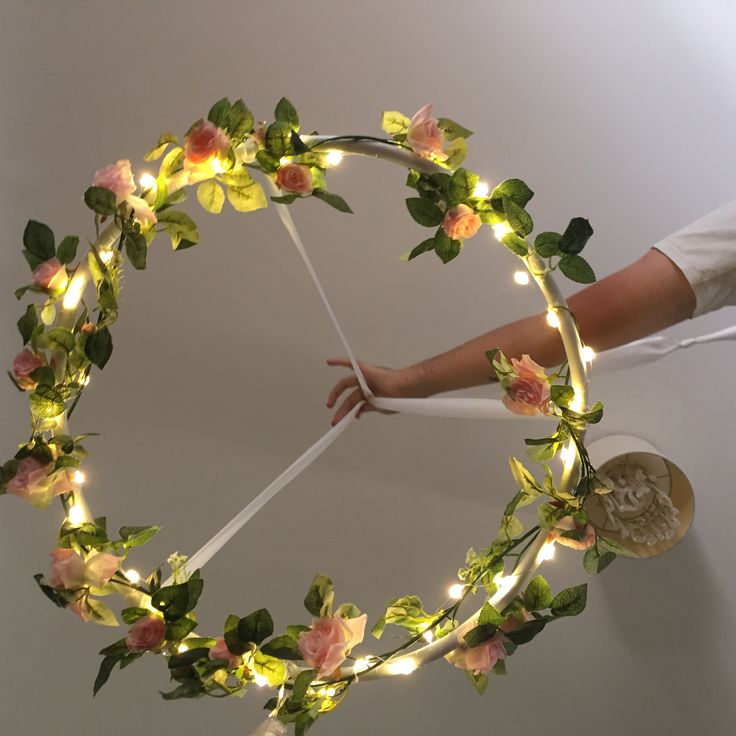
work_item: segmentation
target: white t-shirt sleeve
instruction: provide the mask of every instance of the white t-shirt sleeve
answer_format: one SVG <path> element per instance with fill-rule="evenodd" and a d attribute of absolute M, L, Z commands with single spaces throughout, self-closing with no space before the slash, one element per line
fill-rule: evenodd
<path fill-rule="evenodd" d="M 696 298 L 696 305 L 693 317 L 700 316 L 725 306 L 736 305 L 736 201 L 733 201 L 695 221 L 686 227 L 668 236 L 654 246 L 676 264 L 690 283 Z"/>

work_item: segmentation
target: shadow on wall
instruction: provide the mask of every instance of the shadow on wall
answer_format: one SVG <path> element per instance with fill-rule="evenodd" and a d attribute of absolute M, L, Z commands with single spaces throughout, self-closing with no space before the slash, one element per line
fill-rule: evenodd
<path fill-rule="evenodd" d="M 638 561 L 626 561 L 626 575 L 601 575 L 598 581 L 610 612 L 612 622 L 631 657 L 632 667 L 651 690 L 654 704 L 665 705 L 665 695 L 669 711 L 680 711 L 685 722 L 699 725 L 701 734 L 719 734 L 731 729 L 725 724 L 732 719 L 733 694 L 736 689 L 736 673 L 725 637 L 730 637 L 731 625 L 727 600 L 711 571 L 712 559 L 708 557 L 696 531 L 692 531 L 671 551 L 660 557 Z M 646 598 L 632 601 L 632 591 L 649 591 Z M 693 683 L 701 683 L 701 687 L 693 687 Z M 716 703 L 722 707 L 713 709 Z"/>

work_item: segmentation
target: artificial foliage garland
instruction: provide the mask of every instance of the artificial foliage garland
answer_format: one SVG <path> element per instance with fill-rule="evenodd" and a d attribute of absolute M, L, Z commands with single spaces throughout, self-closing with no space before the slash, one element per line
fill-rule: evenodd
<path fill-rule="evenodd" d="M 312 196 L 344 213 L 352 211 L 343 198 L 327 189 L 326 175 L 332 162 L 329 143 L 372 140 L 384 146 L 402 148 L 445 169 L 431 174 L 410 168 L 407 183 L 416 193 L 405 201 L 412 219 L 435 232 L 403 256 L 406 261 L 432 250 L 445 264 L 455 258 L 484 224 L 492 226 L 499 241 L 525 262 L 534 256 L 547 272 L 558 270 L 575 281 L 589 283 L 596 277 L 580 253 L 593 232 L 586 219 L 573 218 L 563 233 L 543 232 L 531 241 L 533 222 L 525 207 L 534 194 L 522 180 L 509 179 L 487 192 L 474 173 L 462 167 L 470 131 L 447 118 L 434 118 L 428 104 L 410 119 L 398 112 L 383 113 L 383 128 L 389 137 L 343 136 L 310 144 L 310 136 L 301 136 L 298 113 L 288 99 L 280 99 L 271 124 L 257 123 L 243 101 L 221 100 L 180 139 L 166 132 L 144 159 L 161 161 L 158 176 L 144 181 L 139 195 L 128 160 L 100 169 L 83 199 L 94 215 L 95 236 L 86 255 L 78 256 L 79 236 L 66 236 L 59 243 L 48 225 L 29 220 L 23 235 L 24 255 L 32 271 L 31 283 L 15 291 L 19 300 L 28 292 L 44 301 L 29 303 L 17 323 L 23 345 L 8 375 L 19 390 L 29 394 L 32 423 L 30 437 L 0 469 L 0 493 L 15 495 L 43 509 L 57 496 L 65 514 L 53 552 L 51 574 L 34 576 L 43 592 L 59 607 L 70 609 L 85 620 L 115 626 L 119 620 L 101 598 L 115 593 L 127 599 L 119 617 L 130 626 L 127 636 L 105 648 L 93 693 L 103 686 L 116 666 L 125 668 L 147 652 L 163 654 L 176 686 L 164 699 L 242 695 L 254 684 L 279 688 L 265 706 L 271 714 L 261 733 L 283 733 L 283 724 L 294 723 L 297 735 L 304 734 L 319 716 L 337 706 L 362 674 L 383 668 L 424 639 L 441 638 L 457 628 L 457 612 L 468 597 L 480 591 L 486 598 L 475 625 L 447 659 L 464 670 L 480 693 L 486 689 L 489 672 L 505 674 L 505 659 L 557 618 L 579 614 L 585 607 L 586 585 L 574 586 L 555 595 L 540 574 L 500 612 L 489 601 L 532 543 L 539 537 L 584 551 L 584 569 L 594 575 L 626 551 L 592 529 L 583 505 L 590 492 L 606 493 L 611 485 L 592 468 L 583 441 L 586 427 L 601 420 L 602 404 L 580 407 L 566 366 L 549 375 L 528 356 L 508 359 L 499 349 L 487 353 L 490 368 L 500 380 L 508 410 L 521 414 L 543 413 L 557 418 L 557 430 L 545 437 L 526 440 L 529 457 L 544 470 L 541 482 L 516 457 L 509 460 L 517 492 L 506 507 L 496 539 L 480 551 L 468 550 L 455 599 L 429 613 L 415 594 L 392 599 L 371 631 L 379 639 L 388 624 L 404 628 L 407 640 L 383 654 L 355 660 L 350 652 L 363 640 L 367 617 L 351 602 L 335 607 L 332 580 L 316 574 L 303 603 L 313 622 L 291 625 L 275 637 L 272 617 L 264 607 L 245 616 L 229 615 L 219 637 L 198 636 L 195 608 L 204 586 L 199 570 L 187 571 L 186 557 L 176 553 L 169 558 L 173 583 L 162 584 L 161 567 L 142 580 L 122 566 L 130 552 L 156 535 L 159 526 L 125 526 L 111 536 L 104 517 L 89 517 L 81 491 L 87 434 L 72 436 L 66 425 L 88 384 L 92 367 L 103 369 L 114 350 L 110 328 L 117 318 L 124 261 L 145 270 L 147 252 L 158 233 L 166 231 L 176 252 L 195 246 L 200 236 L 193 218 L 177 206 L 187 198 L 186 186 L 197 185 L 197 200 L 206 211 L 219 214 L 226 200 L 239 212 L 265 208 L 269 199 L 250 171 L 269 177 L 281 193 L 270 198 L 283 205 Z M 576 455 L 579 476 L 573 488 L 563 490 L 548 463 L 565 447 Z M 516 511 L 537 502 L 537 525 L 525 532 Z M 87 277 L 94 282 L 96 303 L 82 299 Z"/>

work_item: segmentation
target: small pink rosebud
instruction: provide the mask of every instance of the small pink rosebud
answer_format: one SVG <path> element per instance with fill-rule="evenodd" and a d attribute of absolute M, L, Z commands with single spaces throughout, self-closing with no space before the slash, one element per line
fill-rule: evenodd
<path fill-rule="evenodd" d="M 32 284 L 46 291 L 59 291 L 65 288 L 68 278 L 66 270 L 57 258 L 51 258 L 39 264 L 34 270 L 32 274 Z"/>
<path fill-rule="evenodd" d="M 225 132 L 210 121 L 200 120 L 192 126 L 185 137 L 184 150 L 185 160 L 191 164 L 201 164 L 216 156 L 223 158 L 227 155 L 230 142 Z"/>
<path fill-rule="evenodd" d="M 479 216 L 468 206 L 464 204 L 460 204 L 451 208 L 447 211 L 443 220 L 443 228 L 446 234 L 452 239 L 461 240 L 474 236 L 478 231 L 481 226 L 482 222 Z"/>
<path fill-rule="evenodd" d="M 162 618 L 156 615 L 150 615 L 142 618 L 137 621 L 131 626 L 125 639 L 128 650 L 132 652 L 143 652 L 158 647 L 165 639 L 166 631 L 166 627 Z"/>
<path fill-rule="evenodd" d="M 11 373 L 17 385 L 24 390 L 30 390 L 36 387 L 37 383 L 31 376 L 34 370 L 47 364 L 43 354 L 35 353 L 26 348 L 15 357 L 12 364 Z"/>
<path fill-rule="evenodd" d="M 442 150 L 444 138 L 443 132 L 439 126 L 438 121 L 432 115 L 433 104 L 427 104 L 418 111 L 412 118 L 408 127 L 407 136 L 407 142 L 416 154 L 425 158 L 432 158 L 442 161 L 448 159 Z"/>
<path fill-rule="evenodd" d="M 313 181 L 311 172 L 308 166 L 301 164 L 286 164 L 278 169 L 276 176 L 276 184 L 283 192 L 305 195 L 309 195 L 313 190 Z"/>
<path fill-rule="evenodd" d="M 130 160 L 119 160 L 116 164 L 111 164 L 96 172 L 93 182 L 94 186 L 104 187 L 112 191 L 116 197 L 116 203 L 119 204 L 127 199 L 135 191 L 136 187 L 132 172 Z"/>

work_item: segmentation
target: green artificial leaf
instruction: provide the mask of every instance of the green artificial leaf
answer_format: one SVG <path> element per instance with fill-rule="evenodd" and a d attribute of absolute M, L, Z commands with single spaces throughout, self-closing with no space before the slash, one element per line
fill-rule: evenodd
<path fill-rule="evenodd" d="M 528 244 L 526 240 L 513 232 L 510 232 L 502 236 L 501 241 L 511 251 L 518 256 L 524 257 L 528 255 Z"/>
<path fill-rule="evenodd" d="M 280 659 L 266 655 L 259 651 L 254 654 L 251 665 L 254 672 L 266 678 L 270 687 L 278 687 L 285 681 L 287 674 L 286 666 Z"/>
<path fill-rule="evenodd" d="M 62 327 L 52 327 L 39 335 L 38 342 L 39 346 L 45 347 L 60 348 L 69 354 L 75 347 L 75 339 L 70 330 Z"/>
<path fill-rule="evenodd" d="M 294 153 L 291 138 L 292 127 L 286 122 L 276 121 L 267 127 L 265 137 L 265 144 L 266 148 L 271 155 L 278 159 L 284 156 L 292 155 Z"/>
<path fill-rule="evenodd" d="M 508 462 L 515 482 L 519 488 L 527 494 L 534 496 L 538 496 L 541 492 L 541 488 L 534 477 L 516 457 L 510 457 Z"/>
<path fill-rule="evenodd" d="M 240 619 L 237 628 L 239 637 L 242 642 L 260 644 L 274 633 L 274 625 L 271 615 L 267 609 L 261 608 Z"/>
<path fill-rule="evenodd" d="M 170 670 L 190 667 L 202 659 L 209 659 L 209 648 L 205 647 L 193 647 L 187 649 L 181 653 L 173 655 L 168 659 L 168 666 Z M 190 640 L 186 640 L 188 645 Z"/>
<path fill-rule="evenodd" d="M 135 269 L 140 270 L 145 270 L 146 266 L 148 246 L 145 237 L 139 232 L 128 232 L 124 239 L 124 244 L 126 255 Z"/>
<path fill-rule="evenodd" d="M 207 211 L 214 214 L 220 213 L 224 205 L 225 199 L 225 195 L 221 186 L 215 180 L 209 180 L 201 183 L 197 189 L 197 198 L 201 206 Z"/>
<path fill-rule="evenodd" d="M 603 551 L 602 554 L 597 546 L 593 544 L 586 552 L 583 559 L 583 565 L 588 574 L 595 575 L 599 573 L 615 561 L 617 555 L 611 551 Z"/>
<path fill-rule="evenodd" d="M 572 280 L 581 283 L 593 283 L 596 279 L 594 271 L 584 258 L 577 255 L 564 255 L 560 258 L 559 267 L 563 274 Z"/>
<path fill-rule="evenodd" d="M 289 194 L 277 196 L 271 196 L 270 199 L 274 202 L 278 204 L 282 204 L 287 205 L 293 203 L 295 200 L 303 198 L 299 195 L 294 193 L 289 193 Z"/>
<path fill-rule="evenodd" d="M 30 377 L 39 385 L 46 385 L 53 386 L 55 383 L 55 377 L 53 369 L 48 366 L 43 366 L 33 370 Z M 63 458 L 59 458 L 60 461 Z"/>
<path fill-rule="evenodd" d="M 262 149 L 256 152 L 256 159 L 264 173 L 275 173 L 280 166 L 279 156 L 278 158 L 265 150 Z"/>
<path fill-rule="evenodd" d="M 297 640 L 294 639 L 287 635 L 281 635 L 265 643 L 261 648 L 263 654 L 279 659 L 290 660 L 301 660 L 302 656 L 299 650 Z"/>
<path fill-rule="evenodd" d="M 529 611 L 537 611 L 547 609 L 551 604 L 553 599 L 553 595 L 549 584 L 542 575 L 537 575 L 529 583 L 523 595 L 524 605 Z"/>
<path fill-rule="evenodd" d="M 295 736 L 304 736 L 311 727 L 316 719 L 310 712 L 302 712 L 297 717 L 295 723 Z"/>
<path fill-rule="evenodd" d="M 144 155 L 144 161 L 154 161 L 161 157 L 169 144 L 178 144 L 178 138 L 173 134 L 165 131 L 159 138 L 157 144 Z"/>
<path fill-rule="evenodd" d="M 195 244 L 199 242 L 199 233 L 196 224 L 188 214 L 180 210 L 167 210 L 158 214 L 158 223 L 171 236 L 172 246 L 175 250 L 180 248 L 183 240 L 191 244 Z"/>
<path fill-rule="evenodd" d="M 204 685 L 198 678 L 185 679 L 181 684 L 172 691 L 165 693 L 160 693 L 164 700 L 175 700 L 187 698 L 198 698 L 204 696 L 206 692 Z"/>
<path fill-rule="evenodd" d="M 464 642 L 471 648 L 478 646 L 494 636 L 498 628 L 496 625 L 488 624 L 479 624 L 468 632 L 463 638 Z"/>
<path fill-rule="evenodd" d="M 328 204 L 339 211 L 346 213 L 353 213 L 353 211 L 344 199 L 338 195 L 327 191 L 321 188 L 315 188 L 312 193 L 313 196 Z"/>
<path fill-rule="evenodd" d="M 524 208 L 534 195 L 532 191 L 525 182 L 519 179 L 508 179 L 497 185 L 493 190 L 490 196 L 491 201 L 495 208 L 506 210 L 502 200 L 505 198 L 512 201 L 521 208 Z"/>
<path fill-rule="evenodd" d="M 177 146 L 170 151 L 169 151 L 163 159 L 159 169 L 158 180 L 164 180 L 168 178 L 182 167 L 184 159 L 184 152 L 182 148 Z"/>
<path fill-rule="evenodd" d="M 553 615 L 557 617 L 578 615 L 585 609 L 587 598 L 587 584 L 583 584 L 565 589 L 555 596 L 551 603 L 551 611 Z"/>
<path fill-rule="evenodd" d="M 108 680 L 116 664 L 120 661 L 119 658 L 111 656 L 105 656 L 102 661 L 96 678 L 93 687 L 93 695 L 96 695 Z"/>
<path fill-rule="evenodd" d="M 499 529 L 498 540 L 507 541 L 519 535 L 523 532 L 523 525 L 519 518 L 513 515 L 509 515 L 502 518 Z"/>
<path fill-rule="evenodd" d="M 176 584 L 159 589 L 152 597 L 151 602 L 153 607 L 162 612 L 166 621 L 175 621 L 184 616 L 195 608 L 203 588 L 203 579 L 191 577 L 187 582 Z"/>
<path fill-rule="evenodd" d="M 593 234 L 593 230 L 588 220 L 584 218 L 578 217 L 572 219 L 565 231 L 562 235 L 559 244 L 559 250 L 563 253 L 572 255 L 580 253 L 590 238 Z"/>
<path fill-rule="evenodd" d="M 503 210 L 509 225 L 516 234 L 523 236 L 529 235 L 533 229 L 533 224 L 531 216 L 519 205 L 511 198 L 504 196 L 502 199 Z"/>
<path fill-rule="evenodd" d="M 84 200 L 87 206 L 96 213 L 103 216 L 109 216 L 114 214 L 117 209 L 116 195 L 113 191 L 104 187 L 92 186 L 85 191 Z"/>
<path fill-rule="evenodd" d="M 90 620 L 100 625 L 115 627 L 120 625 L 113 613 L 102 601 L 89 597 L 87 600 L 87 610 L 90 615 Z"/>
<path fill-rule="evenodd" d="M 244 103 L 242 99 L 238 99 L 232 106 L 229 113 L 226 127 L 233 139 L 240 140 L 252 131 L 254 123 L 254 116 Z"/>
<path fill-rule="evenodd" d="M 561 236 L 555 232 L 542 232 L 537 235 L 534 242 L 534 248 L 537 254 L 543 258 L 551 258 L 559 253 L 559 247 Z"/>
<path fill-rule="evenodd" d="M 74 260 L 79 242 L 79 237 L 75 236 L 66 236 L 59 245 L 56 252 L 57 258 L 61 264 L 67 264 Z"/>
<path fill-rule="evenodd" d="M 61 608 L 66 608 L 75 594 L 71 591 L 60 591 L 46 583 L 43 574 L 38 573 L 33 576 L 39 587 L 46 597 L 50 599 L 55 605 Z"/>
<path fill-rule="evenodd" d="M 304 606 L 309 613 L 316 617 L 327 616 L 331 615 L 334 596 L 334 591 L 333 584 L 329 577 L 322 574 L 317 574 L 313 580 L 304 601 Z"/>
<path fill-rule="evenodd" d="M 140 619 L 150 615 L 150 610 L 138 607 L 129 607 L 123 609 L 121 612 L 121 617 L 125 624 L 132 624 Z"/>
<path fill-rule="evenodd" d="M 299 119 L 297 111 L 291 102 L 283 96 L 278 102 L 275 108 L 274 117 L 276 121 L 289 125 L 293 130 L 298 131 L 299 129 Z"/>
<path fill-rule="evenodd" d="M 241 655 L 250 649 L 249 643 L 241 639 L 238 630 L 238 626 L 240 619 L 238 616 L 231 614 L 226 619 L 224 627 L 224 638 L 228 648 L 234 655 Z"/>
<path fill-rule="evenodd" d="M 456 138 L 445 147 L 444 152 L 447 157 L 443 164 L 451 170 L 457 169 L 465 160 L 467 156 L 467 144 L 463 138 Z"/>
<path fill-rule="evenodd" d="M 411 260 L 415 258 L 423 253 L 428 252 L 434 250 L 435 244 L 435 238 L 431 237 L 423 241 L 418 245 L 413 248 L 408 255 L 407 260 Z"/>
<path fill-rule="evenodd" d="M 54 388 L 48 385 L 39 385 L 31 395 L 30 399 L 31 411 L 34 417 L 41 419 L 48 419 L 56 417 L 62 414 L 65 410 L 65 406 L 63 398 L 59 392 Z"/>
<path fill-rule="evenodd" d="M 243 187 L 228 186 L 227 191 L 227 196 L 228 200 L 235 210 L 242 212 L 248 212 L 267 207 L 267 199 L 262 187 L 258 182 L 252 180 L 247 186 Z"/>
<path fill-rule="evenodd" d="M 559 406 L 567 408 L 574 399 L 575 397 L 575 392 L 573 387 L 568 385 L 552 385 L 550 389 L 552 401 Z"/>
<path fill-rule="evenodd" d="M 473 685 L 478 693 L 482 695 L 487 688 L 489 681 L 488 675 L 484 673 L 476 674 L 469 670 L 465 670 L 466 676 Z"/>
<path fill-rule="evenodd" d="M 385 615 L 379 618 L 376 622 L 371 629 L 371 633 L 376 639 L 380 639 L 385 629 L 386 623 L 386 619 Z"/>
<path fill-rule="evenodd" d="M 446 264 L 458 256 L 462 248 L 462 242 L 457 240 L 452 239 L 447 235 L 442 227 L 440 227 L 434 237 L 434 249 L 439 258 Z"/>
<path fill-rule="evenodd" d="M 458 168 L 453 174 L 450 180 L 449 191 L 450 203 L 451 205 L 462 203 L 473 196 L 474 189 L 478 183 L 479 179 L 478 175 L 463 168 Z"/>
<path fill-rule="evenodd" d="M 56 314 L 56 306 L 52 300 L 48 300 L 44 305 L 41 311 L 41 321 L 44 325 L 48 326 L 52 324 L 55 320 Z"/>
<path fill-rule="evenodd" d="M 25 228 L 23 236 L 23 242 L 26 249 L 41 262 L 55 257 L 55 242 L 53 231 L 46 225 L 34 220 L 29 220 Z"/>
<path fill-rule="evenodd" d="M 520 624 L 515 630 L 503 633 L 505 637 L 514 644 L 519 645 L 527 643 L 543 630 L 546 624 L 546 620 L 542 618 L 531 620 Z"/>
<path fill-rule="evenodd" d="M 301 703 L 304 699 L 307 693 L 307 691 L 316 674 L 315 670 L 306 670 L 302 672 L 295 678 L 291 693 L 290 700 L 294 703 Z"/>
<path fill-rule="evenodd" d="M 483 605 L 479 614 L 478 623 L 481 625 L 491 625 L 497 627 L 499 627 L 503 621 L 503 617 L 489 602 L 485 602 Z"/>
<path fill-rule="evenodd" d="M 107 327 L 102 327 L 97 329 L 87 337 L 84 347 L 85 354 L 92 363 L 99 368 L 103 369 L 112 354 L 113 348 L 113 344 L 111 334 Z"/>
<path fill-rule="evenodd" d="M 151 526 L 124 526 L 120 528 L 119 535 L 124 542 L 126 547 L 138 547 L 144 545 L 160 531 L 161 527 L 156 524 Z"/>
<path fill-rule="evenodd" d="M 398 111 L 383 111 L 381 127 L 389 136 L 403 135 L 407 133 L 410 122 L 410 119 Z"/>
<path fill-rule="evenodd" d="M 197 623 L 194 619 L 187 617 L 183 617 L 171 622 L 167 622 L 166 627 L 166 633 L 165 638 L 169 641 L 180 641 L 188 636 L 196 627 Z"/>
<path fill-rule="evenodd" d="M 207 119 L 218 127 L 224 129 L 227 125 L 231 108 L 232 106 L 228 98 L 224 97 L 216 102 L 211 108 L 208 113 Z"/>
<path fill-rule="evenodd" d="M 26 311 L 17 322 L 17 326 L 23 341 L 24 346 L 29 341 L 34 330 L 38 324 L 38 318 L 35 306 L 33 304 L 29 304 L 26 309 Z"/>
<path fill-rule="evenodd" d="M 443 130 L 445 137 L 448 141 L 452 141 L 458 138 L 462 138 L 466 139 L 473 135 L 473 132 L 452 120 L 448 118 L 438 118 L 438 126 Z"/>
<path fill-rule="evenodd" d="M 444 217 L 444 213 L 441 208 L 429 200 L 422 198 L 406 198 L 406 205 L 412 218 L 419 224 L 428 227 L 435 227 L 441 224 Z"/>
<path fill-rule="evenodd" d="M 612 552 L 618 556 L 636 559 L 638 556 L 621 545 L 621 544 L 614 540 L 603 536 L 597 536 L 597 544 L 599 548 Z"/>

